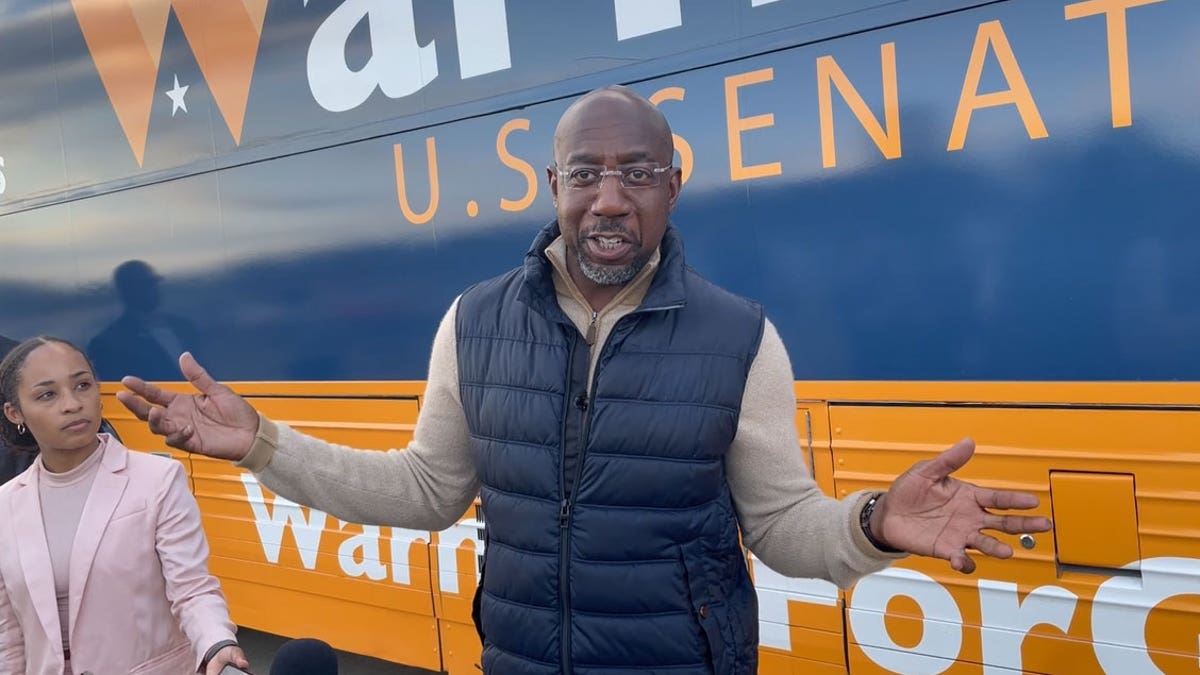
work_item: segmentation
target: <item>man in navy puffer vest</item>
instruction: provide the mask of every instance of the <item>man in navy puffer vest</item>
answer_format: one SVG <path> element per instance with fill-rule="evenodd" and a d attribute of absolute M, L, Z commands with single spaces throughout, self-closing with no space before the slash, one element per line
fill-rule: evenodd
<path fill-rule="evenodd" d="M 764 321 L 761 308 L 712 285 L 684 265 L 678 235 L 669 228 L 662 239 L 659 271 L 638 307 L 597 333 L 592 344 L 558 306 L 550 268 L 540 255 L 530 255 L 525 268 L 468 290 L 458 303 L 457 339 L 460 389 L 482 486 L 482 504 L 489 523 L 485 574 L 480 600 L 485 665 L 504 673 L 591 672 L 635 665 L 681 673 L 756 673 L 757 617 L 754 591 L 742 556 L 733 501 L 725 474 L 725 454 L 735 436 L 746 379 L 760 342 Z M 532 251 L 542 251 L 561 235 L 553 224 L 542 233 Z M 599 359 L 592 377 L 589 372 L 593 354 Z"/>
<path fill-rule="evenodd" d="M 938 556 L 965 573 L 975 568 L 966 548 L 1004 558 L 1013 551 L 981 530 L 1044 531 L 1051 525 L 1045 518 L 994 515 L 985 509 L 1032 508 L 1033 495 L 981 489 L 949 477 L 972 456 L 968 440 L 902 474 L 887 493 L 861 492 L 840 501 L 822 495 L 803 465 L 795 431 L 791 367 L 778 334 L 759 306 L 711 284 L 685 265 L 681 237 L 668 221 L 682 185 L 668 124 L 650 103 L 627 89 L 616 87 L 592 92 L 568 108 L 557 127 L 548 178 L 559 216 L 535 240 L 520 268 L 466 290 L 448 312 L 435 337 L 426 396 L 411 446 L 402 451 L 365 453 L 325 443 L 261 416 L 185 354 L 180 366 L 204 397 L 164 392 L 131 377 L 120 400 L 175 447 L 237 461 L 279 495 L 354 522 L 434 530 L 451 526 L 480 494 L 488 525 L 483 581 L 477 595 L 484 673 L 509 675 L 752 674 L 757 670 L 757 608 L 741 545 L 783 574 L 829 579 L 844 586 L 907 553 Z"/>

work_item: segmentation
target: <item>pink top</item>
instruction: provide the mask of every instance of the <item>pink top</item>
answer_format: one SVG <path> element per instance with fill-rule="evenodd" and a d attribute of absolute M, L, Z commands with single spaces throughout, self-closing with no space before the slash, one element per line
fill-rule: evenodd
<path fill-rule="evenodd" d="M 64 651 L 69 649 L 69 584 L 71 552 L 83 510 L 99 468 L 108 436 L 103 433 L 99 447 L 78 466 L 63 473 L 52 473 L 42 462 L 38 488 L 41 506 L 43 525 L 52 568 Z"/>

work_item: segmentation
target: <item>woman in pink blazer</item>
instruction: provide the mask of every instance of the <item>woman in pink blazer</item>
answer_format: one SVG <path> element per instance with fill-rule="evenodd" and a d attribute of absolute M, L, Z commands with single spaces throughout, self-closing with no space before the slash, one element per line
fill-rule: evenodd
<path fill-rule="evenodd" d="M 3 405 L 0 433 L 11 443 L 29 445 L 30 435 L 40 450 L 40 458 L 21 475 L 0 487 L 0 675 L 117 675 L 180 675 L 199 672 L 216 675 L 226 664 L 248 669 L 217 580 L 207 572 L 208 549 L 197 507 L 181 465 L 173 460 L 130 451 L 109 435 L 98 433 L 101 417 L 100 395 L 92 365 L 76 347 L 58 338 L 41 337 L 21 343 L 0 364 L 0 401 Z"/>

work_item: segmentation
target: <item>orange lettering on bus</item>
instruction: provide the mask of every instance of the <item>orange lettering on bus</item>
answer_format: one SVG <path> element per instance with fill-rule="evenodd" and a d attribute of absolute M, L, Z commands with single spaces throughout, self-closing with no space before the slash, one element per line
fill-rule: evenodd
<path fill-rule="evenodd" d="M 1133 7 L 1161 2 L 1163 0 L 1088 0 L 1069 5 L 1064 8 L 1066 20 L 1070 20 L 1103 14 L 1106 16 L 1112 115 L 1113 128 L 1132 126 L 1132 121 L 1126 11 Z"/>
<path fill-rule="evenodd" d="M 694 156 L 690 145 L 682 136 L 672 133 L 674 146 L 680 157 L 681 179 L 683 184 L 687 183 L 692 173 L 694 162 Z M 685 89 L 681 87 L 665 87 L 652 94 L 648 100 L 657 107 L 664 100 L 684 101 Z"/>
<path fill-rule="evenodd" d="M 531 165 L 524 160 L 516 157 L 509 152 L 506 146 L 507 138 L 512 131 L 517 130 L 528 131 L 530 127 L 530 120 L 526 118 L 516 118 L 505 123 L 498 132 L 496 143 L 496 152 L 501 162 L 506 166 L 521 173 L 525 178 L 527 186 L 525 194 L 519 200 L 500 199 L 500 206 L 503 211 L 518 212 L 527 209 L 534 201 L 537 195 L 538 183 L 537 175 Z"/>
<path fill-rule="evenodd" d="M 435 138 L 431 136 L 426 139 L 430 196 L 428 209 L 421 213 L 415 213 L 408 202 L 405 178 L 402 144 L 398 143 L 394 145 L 394 155 L 398 201 L 404 215 L 412 224 L 421 225 L 429 222 L 434 216 L 438 207 L 439 195 L 438 171 Z"/>
<path fill-rule="evenodd" d="M 730 76 L 725 79 L 725 94 L 730 172 L 731 180 L 736 181 L 782 174 L 781 162 L 776 162 L 747 166 L 743 165 L 741 134 L 746 131 L 774 126 L 774 115 L 770 113 L 743 118 L 739 114 L 738 91 L 741 87 L 766 82 L 773 80 L 773 68 L 766 68 L 755 71 Z"/>
<path fill-rule="evenodd" d="M 839 93 L 886 159 L 895 159 L 901 157 L 901 144 L 897 76 L 894 42 L 881 45 L 882 79 L 886 131 L 882 126 L 832 56 L 823 56 L 817 59 L 817 70 L 823 168 L 832 168 L 836 166 L 836 149 L 833 116 L 832 86 L 836 86 Z"/>
<path fill-rule="evenodd" d="M 1048 133 L 999 20 L 984 23 L 979 26 L 953 125 L 947 151 L 961 150 L 964 146 L 972 114 L 976 109 L 1006 105 L 1015 105 L 1031 139 L 1046 138 Z M 979 94 L 978 89 L 989 47 L 996 55 L 1009 89 L 986 94 Z"/>

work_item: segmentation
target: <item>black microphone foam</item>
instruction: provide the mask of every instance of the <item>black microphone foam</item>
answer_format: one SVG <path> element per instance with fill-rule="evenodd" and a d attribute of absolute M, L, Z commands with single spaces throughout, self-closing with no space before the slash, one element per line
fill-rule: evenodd
<path fill-rule="evenodd" d="M 288 641 L 280 647 L 276 654 L 270 669 L 270 675 L 337 675 L 338 667 L 336 654 L 329 644 L 313 638 L 299 638 Z"/>

